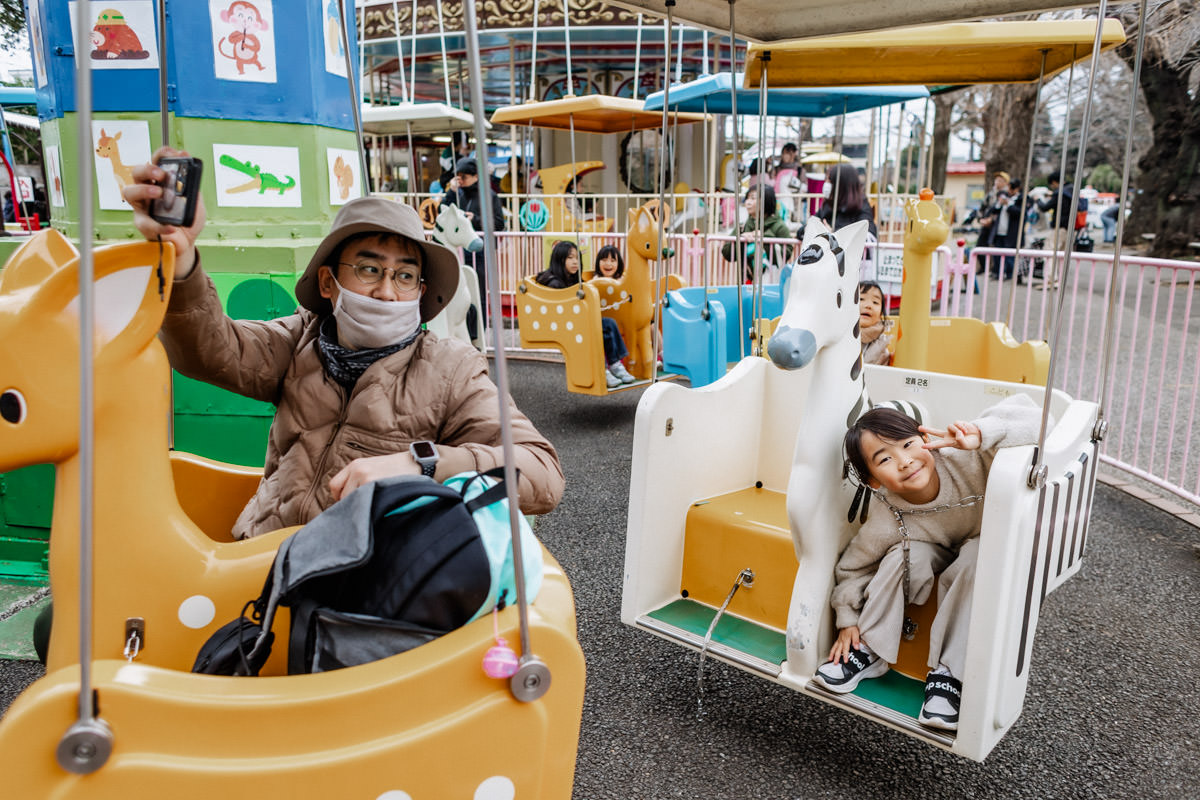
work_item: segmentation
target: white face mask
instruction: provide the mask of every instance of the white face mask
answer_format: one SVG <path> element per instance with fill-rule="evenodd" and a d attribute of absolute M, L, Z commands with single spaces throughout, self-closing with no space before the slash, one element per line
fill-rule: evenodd
<path fill-rule="evenodd" d="M 399 343 L 417 331 L 421 323 L 420 314 L 420 299 L 391 301 L 381 300 L 346 290 L 334 280 L 339 290 L 333 313 L 337 326 L 339 344 L 350 349 L 373 349 Z"/>

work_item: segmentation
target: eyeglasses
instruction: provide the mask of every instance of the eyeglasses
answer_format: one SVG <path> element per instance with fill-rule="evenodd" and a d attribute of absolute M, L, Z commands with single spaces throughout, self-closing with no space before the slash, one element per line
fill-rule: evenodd
<path fill-rule="evenodd" d="M 421 282 L 419 267 L 403 266 L 396 268 L 386 268 L 374 261 L 361 261 L 357 263 L 340 262 L 338 264 L 352 268 L 357 279 L 363 284 L 372 285 L 381 281 L 386 273 L 390 272 L 392 281 L 398 290 L 404 292 L 410 292 L 418 288 Z"/>

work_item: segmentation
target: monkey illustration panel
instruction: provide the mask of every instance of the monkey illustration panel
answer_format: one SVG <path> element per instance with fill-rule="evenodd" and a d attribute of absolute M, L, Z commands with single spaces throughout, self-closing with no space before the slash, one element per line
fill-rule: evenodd
<path fill-rule="evenodd" d="M 125 201 L 121 193 L 122 189 L 133 182 L 132 171 L 134 167 L 149 160 L 152 152 L 150 140 L 149 123 L 143 120 L 92 120 L 92 135 L 97 194 L 100 209 L 129 210 L 130 206 Z"/>
<path fill-rule="evenodd" d="M 66 206 L 63 184 L 60 150 L 58 145 L 46 145 L 44 149 L 45 153 L 45 164 L 47 175 L 49 200 L 52 206 L 61 207 Z"/>
<path fill-rule="evenodd" d="M 271 0 L 209 0 L 215 77 L 219 79 L 253 82 L 277 83 L 275 35 L 275 20 Z"/>
<path fill-rule="evenodd" d="M 335 75 L 347 77 L 347 70 L 345 52 L 342 42 L 341 24 L 339 20 L 338 5 L 338 0 L 326 0 L 325 4 L 323 30 L 325 70 Z"/>
<path fill-rule="evenodd" d="M 91 0 L 83 6 L 85 24 L 91 27 L 86 57 L 90 57 L 93 69 L 156 69 L 160 66 L 157 45 L 156 13 L 152 0 Z M 73 29 L 78 24 L 77 1 L 69 3 Z M 72 31 L 78 42 L 78 31 Z"/>
<path fill-rule="evenodd" d="M 213 144 L 214 172 L 218 205 L 230 207 L 285 207 L 298 208 L 302 206 L 302 188 L 300 182 L 300 161 L 298 148 L 231 144 Z"/>
<path fill-rule="evenodd" d="M 360 161 L 357 151 L 334 148 L 326 148 L 327 156 L 330 198 L 331 205 L 341 205 L 361 195 Z"/>

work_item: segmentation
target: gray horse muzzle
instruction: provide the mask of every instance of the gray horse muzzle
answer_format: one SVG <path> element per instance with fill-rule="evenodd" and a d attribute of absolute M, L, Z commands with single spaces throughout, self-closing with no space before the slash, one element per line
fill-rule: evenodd
<path fill-rule="evenodd" d="M 767 351 L 769 357 L 777 367 L 790 370 L 802 368 L 811 362 L 817 351 L 815 336 L 808 330 L 791 328 L 787 326 L 780 326 L 770 338 Z"/>

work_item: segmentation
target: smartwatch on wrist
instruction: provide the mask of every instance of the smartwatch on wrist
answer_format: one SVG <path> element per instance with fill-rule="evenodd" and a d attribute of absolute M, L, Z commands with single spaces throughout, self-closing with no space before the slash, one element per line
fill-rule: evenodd
<path fill-rule="evenodd" d="M 434 477 L 439 457 L 435 444 L 428 440 L 418 440 L 410 444 L 409 453 L 421 469 L 423 475 L 430 478 Z"/>

